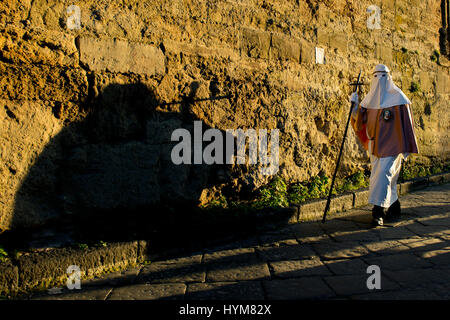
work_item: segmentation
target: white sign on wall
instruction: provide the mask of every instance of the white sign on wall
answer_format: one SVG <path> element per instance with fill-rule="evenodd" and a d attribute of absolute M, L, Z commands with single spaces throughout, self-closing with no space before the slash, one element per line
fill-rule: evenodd
<path fill-rule="evenodd" d="M 325 62 L 324 48 L 319 48 L 317 47 L 315 48 L 316 64 L 324 64 Z"/>

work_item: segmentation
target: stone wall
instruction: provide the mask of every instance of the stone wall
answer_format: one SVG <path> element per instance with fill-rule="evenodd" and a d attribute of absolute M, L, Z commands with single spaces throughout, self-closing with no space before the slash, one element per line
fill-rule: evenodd
<path fill-rule="evenodd" d="M 374 65 L 384 63 L 390 67 L 394 80 L 411 99 L 420 153 L 411 160 L 425 165 L 450 159 L 449 136 L 449 64 L 444 56 L 432 60 L 433 51 L 439 49 L 439 30 L 441 26 L 441 0 L 306 1 L 254 0 L 202 1 L 198 0 L 150 1 L 77 1 L 5 0 L 0 3 L 0 180 L 0 229 L 41 224 L 51 218 L 97 208 L 137 207 L 162 202 L 187 201 L 193 204 L 206 201 L 220 190 L 244 194 L 266 183 L 272 177 L 260 175 L 259 165 L 212 166 L 202 165 L 173 165 L 170 158 L 172 146 L 171 133 L 178 128 L 192 129 L 194 120 L 202 120 L 204 128 L 231 129 L 280 129 L 280 174 L 290 182 L 303 181 L 320 173 L 332 174 L 348 112 L 349 82 L 354 80 L 361 68 L 366 83 Z M 344 176 L 368 167 L 368 157 L 351 132 L 345 148 L 340 174 Z M 371 4 L 381 8 L 380 29 L 370 29 L 366 22 L 375 13 L 366 11 Z M 326 64 L 316 64 L 315 47 L 324 48 Z M 80 9 L 80 24 L 78 29 L 76 11 L 67 9 L 73 3 Z M 409 92 L 412 81 L 420 86 L 417 92 Z M 232 98 L 209 99 L 228 95 Z"/>

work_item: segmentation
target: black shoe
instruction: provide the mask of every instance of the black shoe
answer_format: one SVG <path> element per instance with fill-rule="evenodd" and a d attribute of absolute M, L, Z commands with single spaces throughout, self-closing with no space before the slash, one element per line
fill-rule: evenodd
<path fill-rule="evenodd" d="M 388 209 L 386 212 L 386 218 L 389 219 L 396 219 L 400 218 L 401 214 L 401 208 L 399 200 L 396 200 Z"/>
<path fill-rule="evenodd" d="M 384 224 L 384 220 L 386 216 L 385 208 L 375 205 L 372 210 L 372 218 L 373 216 L 372 224 L 375 226 L 381 226 Z"/>
<path fill-rule="evenodd" d="M 379 217 L 377 218 L 373 218 L 372 223 L 373 226 L 383 226 L 384 222 L 383 218 Z"/>

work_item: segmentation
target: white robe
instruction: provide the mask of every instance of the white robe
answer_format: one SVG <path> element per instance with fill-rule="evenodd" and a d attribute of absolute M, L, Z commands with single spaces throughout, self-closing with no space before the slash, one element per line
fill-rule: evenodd
<path fill-rule="evenodd" d="M 403 153 L 393 156 L 379 158 L 373 155 L 373 148 L 372 141 L 369 140 L 368 148 L 370 155 L 370 159 L 372 168 L 371 172 L 369 190 L 369 203 L 386 208 L 390 207 L 398 198 L 397 189 L 397 182 L 401 168 L 401 162 L 408 157 L 409 153 Z M 381 109 L 403 105 L 410 105 L 411 101 L 406 96 L 394 83 L 387 67 L 383 65 L 377 65 L 374 72 L 369 92 L 361 103 L 362 107 L 370 109 Z M 357 102 L 357 96 L 352 95 L 351 101 Z M 409 113 L 410 122 L 412 118 Z M 370 136 L 366 130 L 367 137 Z"/>
<path fill-rule="evenodd" d="M 372 167 L 370 179 L 369 194 L 369 203 L 386 208 L 390 207 L 398 198 L 397 187 L 397 182 L 401 168 L 401 163 L 402 159 L 406 159 L 407 154 L 401 154 L 394 156 L 379 158 L 371 154 L 370 157 Z"/>

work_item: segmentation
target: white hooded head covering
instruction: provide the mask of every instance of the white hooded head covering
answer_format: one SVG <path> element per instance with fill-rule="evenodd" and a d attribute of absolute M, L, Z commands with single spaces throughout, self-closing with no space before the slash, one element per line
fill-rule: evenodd
<path fill-rule="evenodd" d="M 401 89 L 396 86 L 393 82 L 387 66 L 380 64 L 375 67 L 373 75 L 373 79 L 371 82 L 370 90 L 361 103 L 361 106 L 368 109 L 381 109 L 399 105 L 407 104 L 411 104 L 411 102 L 402 91 Z"/>

